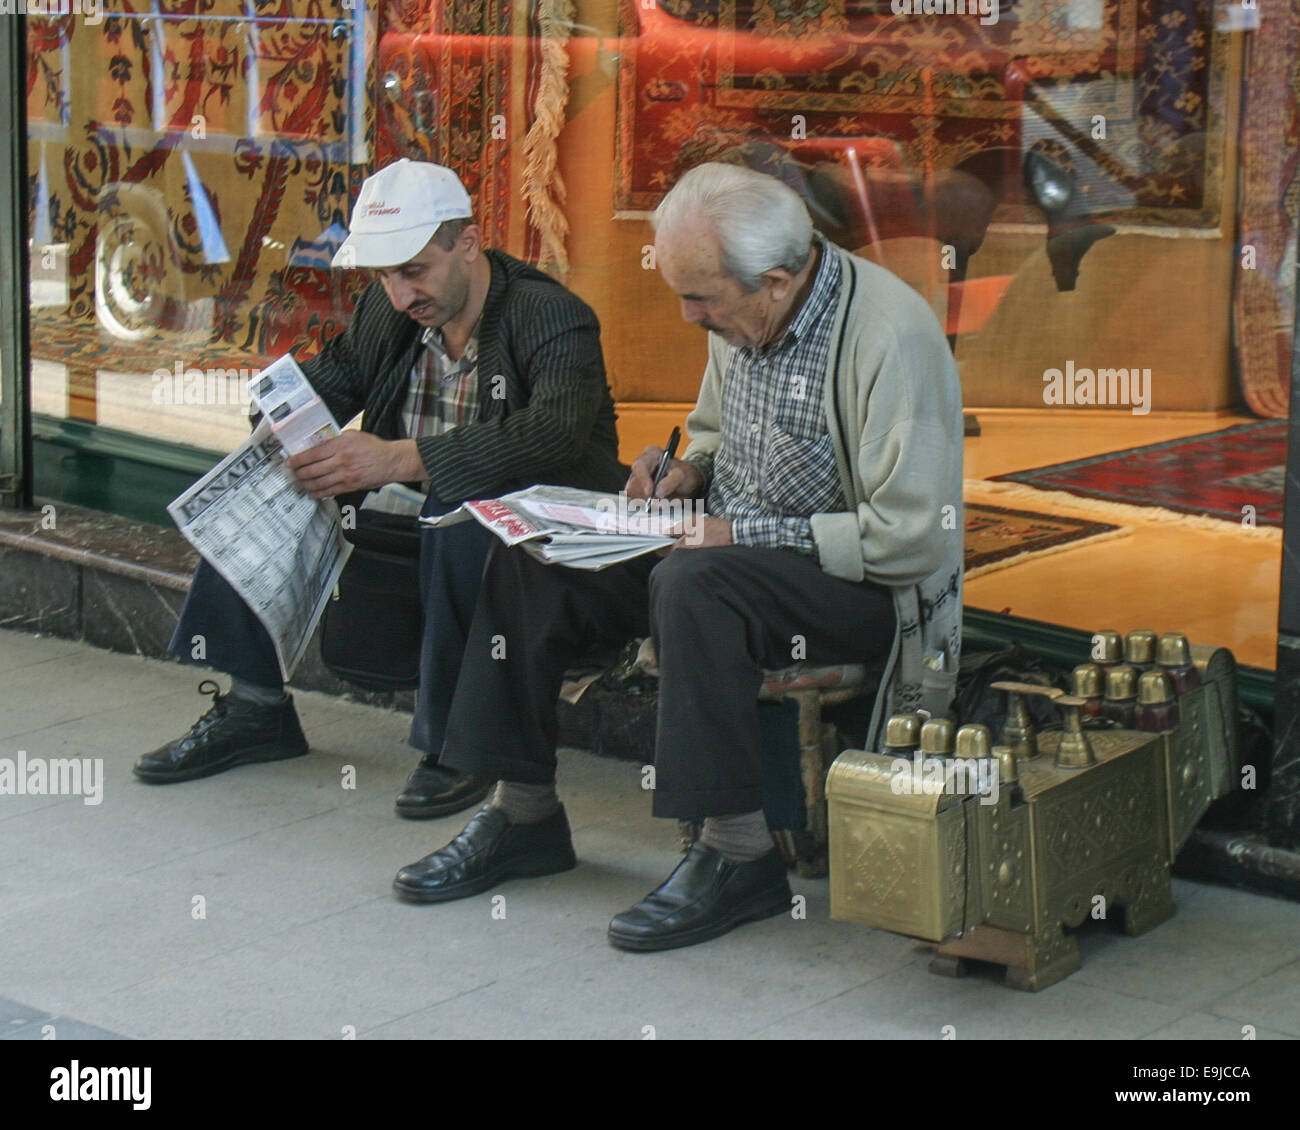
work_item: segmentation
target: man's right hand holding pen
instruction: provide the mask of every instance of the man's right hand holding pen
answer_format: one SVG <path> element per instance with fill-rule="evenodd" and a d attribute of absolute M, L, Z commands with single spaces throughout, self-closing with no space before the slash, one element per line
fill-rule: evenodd
<path fill-rule="evenodd" d="M 667 450 L 651 444 L 634 462 L 624 492 L 630 500 L 669 499 L 691 499 L 696 497 L 703 486 L 703 475 L 694 464 L 671 456 L 673 445 L 670 439 L 669 456 L 664 472 L 656 487 L 655 478 Z"/>
<path fill-rule="evenodd" d="M 651 445 L 634 462 L 625 490 L 628 499 L 676 499 L 685 500 L 697 498 L 704 487 L 704 476 L 697 466 L 689 462 L 670 457 L 656 488 L 654 481 L 666 449 Z M 673 546 L 658 552 L 662 555 L 675 549 L 716 547 L 733 544 L 731 520 L 710 516 L 697 517 L 686 526 L 678 526 L 665 532 L 678 538 Z"/>

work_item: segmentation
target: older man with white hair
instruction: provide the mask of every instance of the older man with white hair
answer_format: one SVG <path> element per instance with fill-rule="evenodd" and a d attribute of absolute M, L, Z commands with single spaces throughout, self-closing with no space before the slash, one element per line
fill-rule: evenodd
<path fill-rule="evenodd" d="M 396 892 L 415 901 L 443 901 L 481 892 L 510 877 L 543 875 L 575 865 L 570 831 L 555 790 L 556 697 L 565 668 L 589 640 L 652 633 L 661 671 L 653 809 L 657 817 L 706 818 L 700 839 L 660 887 L 609 924 L 610 943 L 625 949 L 655 950 L 693 944 L 790 908 L 790 885 L 764 820 L 757 701 L 764 668 L 788 666 L 794 658 L 829 664 L 887 660 L 870 730 L 874 742 L 887 712 L 922 708 L 939 715 L 950 708 L 960 644 L 962 424 L 958 378 L 942 331 L 926 303 L 900 279 L 816 236 L 801 198 L 776 179 L 737 166 L 710 164 L 692 170 L 669 192 L 655 215 L 657 263 L 687 322 L 708 329 L 708 359 L 697 405 L 686 423 L 693 442 L 653 488 L 660 449 L 651 447 L 638 458 L 625 489 L 630 497 L 705 501 L 708 515 L 662 559 L 644 558 L 593 575 L 542 565 L 519 551 L 495 546 L 487 564 L 440 764 L 499 780 L 493 799 L 450 844 L 397 873 Z"/>

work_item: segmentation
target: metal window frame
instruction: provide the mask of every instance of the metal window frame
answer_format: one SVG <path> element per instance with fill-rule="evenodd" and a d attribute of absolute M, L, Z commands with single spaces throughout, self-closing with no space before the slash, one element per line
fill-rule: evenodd
<path fill-rule="evenodd" d="M 0 20 L 0 81 L 6 88 L 0 100 L 0 164 L 12 171 L 0 180 L 0 505 L 25 508 L 32 506 L 29 309 L 29 252 L 25 235 L 28 206 L 25 75 L 26 15 L 12 15 Z"/>

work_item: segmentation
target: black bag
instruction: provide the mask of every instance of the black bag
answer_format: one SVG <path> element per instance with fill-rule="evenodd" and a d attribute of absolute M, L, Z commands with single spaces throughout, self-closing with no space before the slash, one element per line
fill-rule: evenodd
<path fill-rule="evenodd" d="M 1068 674 L 1045 661 L 1032 656 L 1016 643 L 996 651 L 963 653 L 960 662 L 954 713 L 959 724 L 980 723 L 988 726 L 996 742 L 1006 721 L 1007 695 L 992 688 L 992 683 L 1005 680 L 1054 687 L 1068 692 L 1071 683 Z M 1040 731 L 1060 728 L 1060 721 L 1048 698 L 1026 694 L 1024 701 L 1034 723 Z"/>
<path fill-rule="evenodd" d="M 339 678 L 370 691 L 412 690 L 418 687 L 423 618 L 419 581 L 420 530 L 417 518 L 357 509 L 357 528 L 343 532 L 354 548 L 339 580 L 335 596 L 327 604 L 321 621 L 321 658 L 326 667 Z"/>

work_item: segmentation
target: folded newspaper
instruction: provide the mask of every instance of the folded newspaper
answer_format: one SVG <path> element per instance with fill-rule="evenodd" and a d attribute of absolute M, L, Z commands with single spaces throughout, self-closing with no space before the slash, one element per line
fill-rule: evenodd
<path fill-rule="evenodd" d="M 681 526 L 689 537 L 698 520 L 694 502 L 674 500 L 645 504 L 618 494 L 542 484 L 494 499 L 469 501 L 445 515 L 420 518 L 423 524 L 441 528 L 474 518 L 509 546 L 518 545 L 541 562 L 588 570 L 599 570 L 667 546 L 677 540 L 667 532 Z"/>
<path fill-rule="evenodd" d="M 250 381 L 250 393 L 264 416 L 250 437 L 167 507 L 179 529 L 208 563 L 229 583 L 268 631 L 284 678 L 288 681 L 305 651 L 353 547 L 342 535 L 339 511 L 333 500 L 312 500 L 285 464 L 286 451 L 297 452 L 340 433 L 337 425 L 292 357 L 283 357 Z M 189 641 L 196 659 L 206 658 L 206 640 Z"/>

